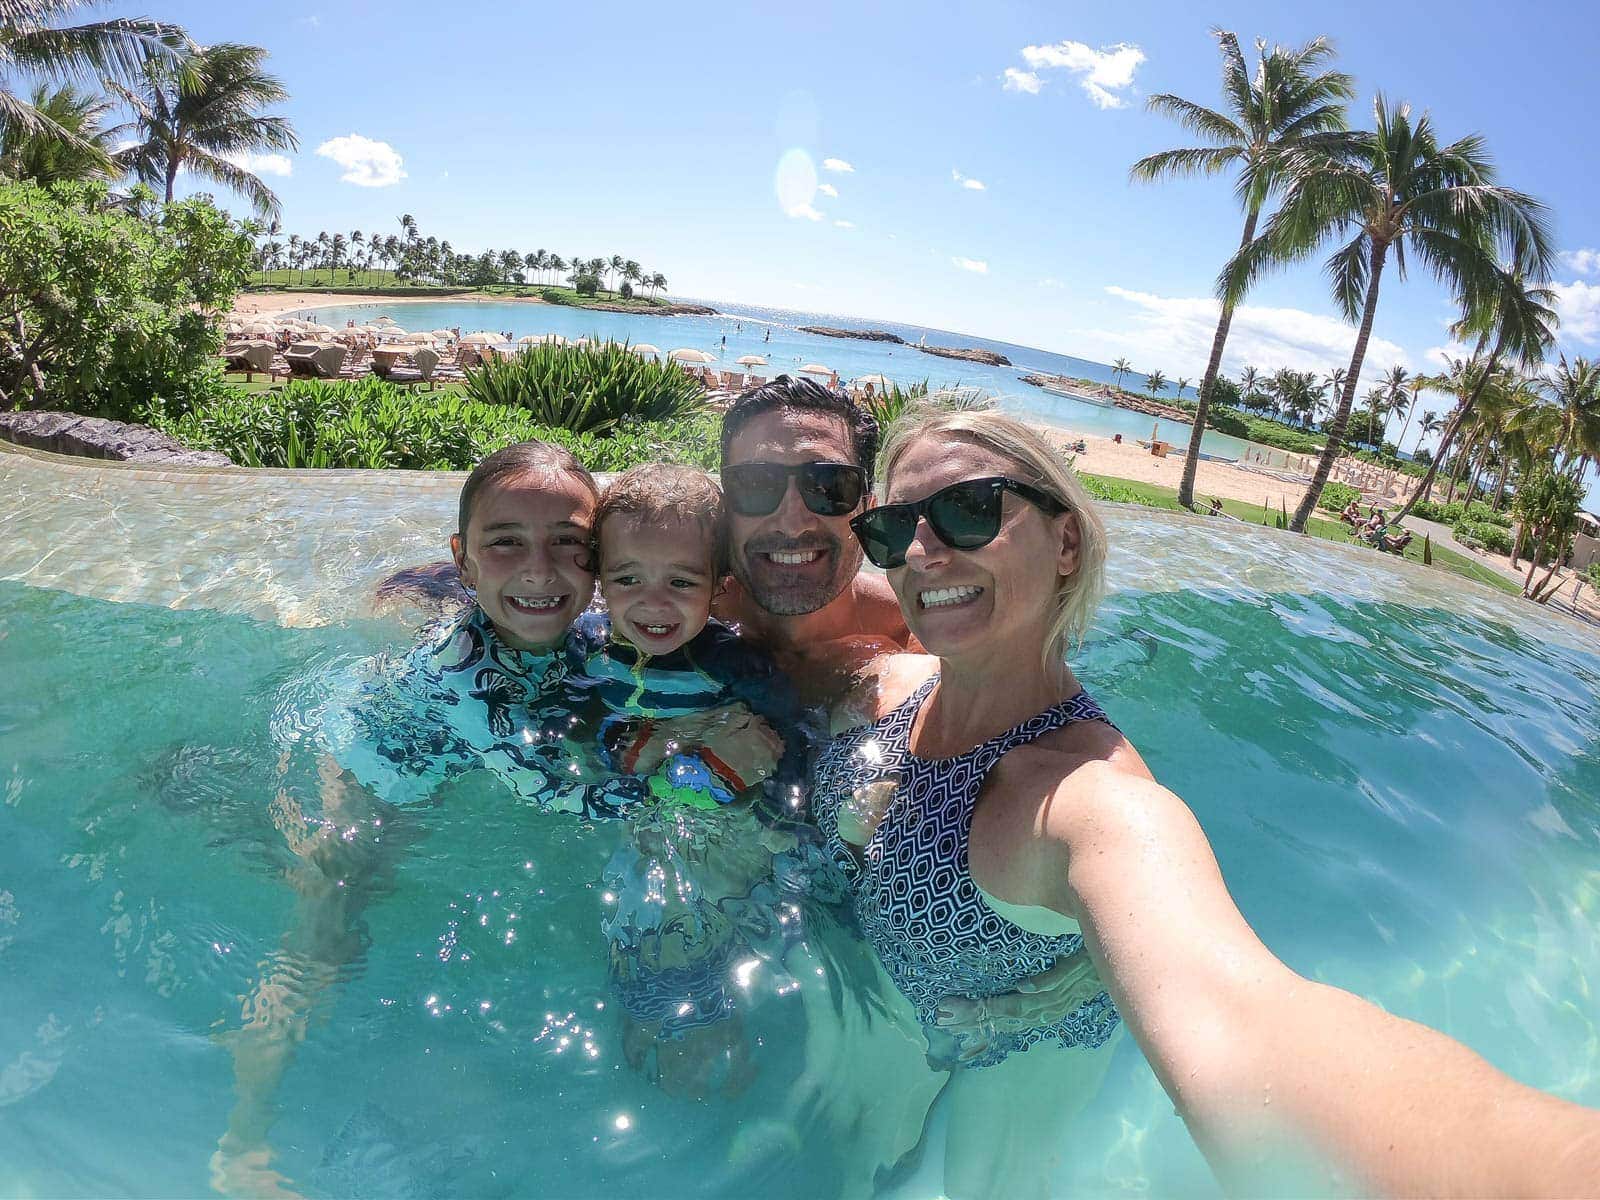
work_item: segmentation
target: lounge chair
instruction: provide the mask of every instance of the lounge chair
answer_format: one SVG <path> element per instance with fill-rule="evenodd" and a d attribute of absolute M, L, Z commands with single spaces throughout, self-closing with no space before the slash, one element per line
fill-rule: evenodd
<path fill-rule="evenodd" d="M 482 357 L 478 346 L 474 343 L 464 343 L 457 346 L 455 363 L 456 367 L 463 370 L 477 365 Z"/>
<path fill-rule="evenodd" d="M 744 377 L 743 373 L 724 371 L 721 375 L 721 386 L 726 390 L 737 391 L 742 389 Z"/>
<path fill-rule="evenodd" d="M 223 354 L 226 370 L 246 373 L 248 380 L 256 372 L 271 374 L 273 359 L 276 352 L 274 342 L 263 340 L 238 343 L 224 347 Z"/>
<path fill-rule="evenodd" d="M 767 378 L 751 374 L 747 377 L 746 384 L 747 389 L 763 386 L 767 383 Z"/>
<path fill-rule="evenodd" d="M 293 346 L 285 355 L 291 374 L 304 377 L 323 378 L 337 378 L 340 374 L 348 352 L 345 346 L 312 342 L 303 342 Z"/>

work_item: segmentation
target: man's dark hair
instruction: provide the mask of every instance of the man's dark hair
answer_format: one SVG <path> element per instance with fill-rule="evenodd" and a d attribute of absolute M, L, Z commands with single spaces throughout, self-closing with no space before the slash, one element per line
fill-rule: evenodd
<path fill-rule="evenodd" d="M 598 489 L 591 475 L 578 459 L 566 448 L 536 439 L 507 446 L 490 454 L 477 465 L 464 484 L 458 504 L 458 533 L 465 539 L 475 499 L 482 489 L 506 476 L 544 473 L 573 475 L 598 500 Z"/>
<path fill-rule="evenodd" d="M 795 378 L 785 374 L 778 376 L 769 383 L 744 391 L 733 402 L 724 414 L 721 433 L 721 457 L 724 464 L 728 462 L 731 444 L 741 428 L 751 420 L 769 411 L 784 409 L 820 412 L 838 418 L 848 431 L 853 464 L 862 467 L 870 483 L 872 478 L 879 441 L 879 428 L 876 419 L 846 393 L 806 378 Z"/>

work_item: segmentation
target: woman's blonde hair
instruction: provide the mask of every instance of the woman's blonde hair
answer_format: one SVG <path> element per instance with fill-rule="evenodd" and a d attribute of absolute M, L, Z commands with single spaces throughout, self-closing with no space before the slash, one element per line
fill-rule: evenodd
<path fill-rule="evenodd" d="M 899 461 L 911 445 L 931 437 L 946 437 L 968 442 L 1016 464 L 1020 481 L 1029 483 L 1068 506 L 1077 521 L 1080 535 L 1077 569 L 1069 576 L 1061 577 L 1055 597 L 1055 608 L 1043 650 L 1045 661 L 1064 659 L 1070 644 L 1081 643 L 1104 593 L 1104 572 L 1107 549 L 1105 527 L 1090 497 L 1069 466 L 1063 453 L 1042 435 L 1016 419 L 991 411 L 952 411 L 934 408 L 913 410 L 892 426 L 881 454 L 883 489 L 887 488 Z"/>

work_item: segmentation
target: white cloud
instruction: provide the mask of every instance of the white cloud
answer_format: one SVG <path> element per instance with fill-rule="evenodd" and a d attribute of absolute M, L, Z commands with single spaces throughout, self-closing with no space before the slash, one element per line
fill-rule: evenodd
<path fill-rule="evenodd" d="M 986 190 L 986 185 L 981 181 L 974 178 L 964 176 L 958 170 L 952 169 L 952 180 L 967 190 L 982 191 Z"/>
<path fill-rule="evenodd" d="M 836 158 L 825 158 L 821 164 L 824 170 L 840 173 L 854 173 L 855 169 L 852 164 L 844 160 Z"/>
<path fill-rule="evenodd" d="M 328 158 L 346 169 L 340 180 L 364 187 L 384 187 L 392 185 L 407 177 L 403 167 L 403 157 L 388 143 L 353 133 L 323 142 L 315 151 L 317 155 Z"/>
<path fill-rule="evenodd" d="M 293 163 L 287 156 L 280 154 L 256 154 L 248 152 L 221 154 L 224 159 L 245 170 L 258 175 L 272 175 L 286 177 L 292 175 Z"/>
<path fill-rule="evenodd" d="M 1212 297 L 1166 297 L 1110 285 L 1105 292 L 1132 306 L 1131 323 L 1115 329 L 1069 329 L 1074 340 L 1100 357 L 1126 355 L 1140 368 L 1159 368 L 1169 374 L 1202 375 L 1208 359 L 1219 313 L 1219 303 Z M 1268 373 L 1282 367 L 1324 374 L 1333 368 L 1347 366 L 1355 342 L 1356 328 L 1337 318 L 1296 309 L 1241 305 L 1235 311 L 1222 369 L 1233 377 L 1246 365 Z M 1377 336 L 1370 338 L 1362 372 L 1363 380 L 1395 365 L 1412 366 L 1403 347 Z"/>
<path fill-rule="evenodd" d="M 1053 277 L 1046 277 L 1039 280 L 1037 286 L 1048 288 L 1059 288 L 1064 286 L 1060 280 Z"/>
<path fill-rule="evenodd" d="M 952 263 L 961 269 L 978 274 L 987 274 L 989 269 L 986 261 L 957 256 L 951 259 Z"/>
<path fill-rule="evenodd" d="M 1571 251 L 1562 251 L 1559 256 L 1562 261 L 1580 276 L 1600 272 L 1600 250 L 1588 248 Z"/>
<path fill-rule="evenodd" d="M 846 229 L 852 229 L 856 227 L 854 222 L 842 219 L 838 219 L 833 222 L 836 227 Z"/>
<path fill-rule="evenodd" d="M 1474 352 L 1474 347 L 1452 341 L 1444 345 L 1430 347 L 1423 355 L 1425 365 L 1435 372 L 1448 370 L 1454 360 L 1463 360 L 1471 358 Z"/>
<path fill-rule="evenodd" d="M 1082 43 L 1063 41 L 1052 45 L 1031 45 L 1023 48 L 1021 54 L 1031 73 L 1014 72 L 1018 80 L 1026 74 L 1034 81 L 1031 88 L 1020 84 L 1012 90 L 1038 91 L 1041 81 L 1037 73 L 1044 70 L 1061 69 L 1075 76 L 1094 104 L 1103 110 L 1127 106 L 1127 98 L 1117 93 L 1132 87 L 1137 68 L 1147 60 L 1144 52 L 1136 45 L 1121 43 L 1096 50 Z M 1007 87 L 1012 88 L 1013 70 L 1007 69 Z"/>
<path fill-rule="evenodd" d="M 806 202 L 792 205 L 784 211 L 792 218 L 802 218 L 814 221 L 823 221 L 823 214 L 810 203 Z"/>
<path fill-rule="evenodd" d="M 1003 90 L 1033 94 L 1038 94 L 1043 86 L 1043 81 L 1038 74 L 1023 71 L 1013 67 L 1007 67 L 1003 74 Z"/>
<path fill-rule="evenodd" d="M 296 18 L 295 24 L 305 26 L 311 28 L 318 28 L 320 25 L 320 15 L 312 14 Z"/>
<path fill-rule="evenodd" d="M 1600 342 L 1600 285 L 1591 285 L 1580 280 L 1567 284 L 1553 283 L 1548 286 L 1557 294 L 1556 308 L 1560 318 L 1559 336 L 1563 342 L 1575 341 L 1591 345 Z"/>
<path fill-rule="evenodd" d="M 828 183 L 819 183 L 817 189 L 820 194 L 830 197 L 837 198 L 839 194 L 836 187 Z"/>

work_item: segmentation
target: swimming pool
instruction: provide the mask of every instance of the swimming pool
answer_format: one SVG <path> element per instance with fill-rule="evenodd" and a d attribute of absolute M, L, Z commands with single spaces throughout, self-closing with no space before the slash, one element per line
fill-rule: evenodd
<path fill-rule="evenodd" d="M 276 794 L 312 788 L 311 765 L 284 741 L 285 724 L 330 667 L 405 639 L 401 624 L 367 614 L 372 584 L 397 566 L 438 557 L 461 477 L 327 472 L 164 472 L 0 449 L 0 964 L 8 1019 L 0 1027 L 0 1180 L 10 1195 L 200 1195 L 232 1095 L 225 1034 L 265 961 L 296 977 L 283 847 L 266 814 Z M 1112 596 L 1079 660 L 1080 674 L 1166 782 L 1197 809 L 1243 912 L 1289 965 L 1453 1033 L 1520 1080 L 1600 1105 L 1600 1035 L 1593 993 L 1600 966 L 1600 661 L 1588 631 L 1489 591 L 1357 549 L 1135 509 L 1110 509 Z M 760 1077 L 742 1099 L 701 1104 L 666 1097 L 622 1063 L 597 930 L 606 905 L 603 872 L 618 830 L 525 812 L 465 783 L 415 819 L 407 852 L 367 916 L 369 936 L 357 965 L 341 976 L 284 1081 L 276 1165 L 308 1194 L 661 1196 L 832 1195 L 853 1152 L 807 1088 L 861 1086 L 860 1068 L 837 1060 L 801 1001 L 829 984 L 766 960 L 742 965 Z M 1076 1195 L 1218 1194 L 1207 1169 L 1134 1046 L 1124 1038 L 1096 1106 L 1073 1126 L 1059 1181 Z"/>

